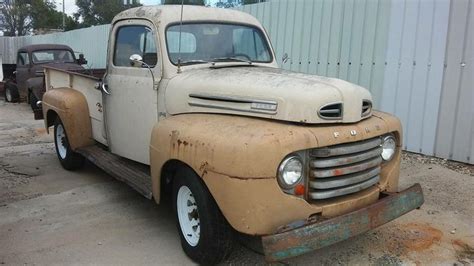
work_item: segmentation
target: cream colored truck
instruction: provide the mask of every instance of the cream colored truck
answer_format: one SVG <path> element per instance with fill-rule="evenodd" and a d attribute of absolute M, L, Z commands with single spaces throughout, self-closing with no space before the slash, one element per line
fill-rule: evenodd
<path fill-rule="evenodd" d="M 160 203 L 166 192 L 171 194 L 182 246 L 186 254 L 197 262 L 207 264 L 222 261 L 231 252 L 233 231 L 261 237 L 266 260 L 273 261 L 284 259 L 335 243 L 374 228 L 420 206 L 423 202 L 423 195 L 419 184 L 398 192 L 398 186 L 402 132 L 399 120 L 391 115 L 373 110 L 371 94 L 364 88 L 338 79 L 295 73 L 279 69 L 269 38 L 261 24 L 253 17 L 245 13 L 232 10 L 184 6 L 182 25 L 180 21 L 181 6 L 136 7 L 115 16 L 110 33 L 106 74 L 102 77 L 94 77 L 52 68 L 45 69 L 47 90 L 42 103 L 46 128 L 53 126 L 57 155 L 64 168 L 71 170 L 81 167 L 85 157 L 114 176 L 130 185 L 146 197 Z"/>

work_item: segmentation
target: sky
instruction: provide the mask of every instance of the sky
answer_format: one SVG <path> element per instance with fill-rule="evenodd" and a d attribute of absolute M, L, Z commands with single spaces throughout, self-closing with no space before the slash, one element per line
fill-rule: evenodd
<path fill-rule="evenodd" d="M 75 0 L 64 0 L 65 4 L 65 13 L 69 15 L 71 15 L 75 12 L 77 11 L 77 7 L 75 4 Z M 140 2 L 144 5 L 156 5 L 162 2 L 160 1 L 162 0 L 140 0 Z M 55 0 L 57 8 L 58 11 L 62 12 L 62 0 Z M 208 0 L 208 2 L 214 3 L 218 2 L 218 0 Z"/>

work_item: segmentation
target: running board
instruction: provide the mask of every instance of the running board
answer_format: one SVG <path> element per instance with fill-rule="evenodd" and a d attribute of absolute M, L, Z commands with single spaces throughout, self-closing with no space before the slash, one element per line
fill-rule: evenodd
<path fill-rule="evenodd" d="M 150 167 L 146 165 L 142 164 L 123 158 L 103 149 L 96 145 L 76 149 L 76 152 L 82 155 L 95 165 L 114 177 L 119 180 L 126 183 L 145 197 L 151 200 L 152 196 L 152 187 L 150 171 Z"/>

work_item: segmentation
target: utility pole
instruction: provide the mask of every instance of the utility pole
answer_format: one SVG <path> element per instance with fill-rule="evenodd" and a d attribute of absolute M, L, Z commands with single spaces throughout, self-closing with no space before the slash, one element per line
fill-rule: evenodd
<path fill-rule="evenodd" d="M 65 10 L 65 0 L 63 0 L 62 3 L 62 9 L 63 13 L 62 20 L 62 26 L 64 32 L 65 30 L 65 15 L 66 17 Z"/>

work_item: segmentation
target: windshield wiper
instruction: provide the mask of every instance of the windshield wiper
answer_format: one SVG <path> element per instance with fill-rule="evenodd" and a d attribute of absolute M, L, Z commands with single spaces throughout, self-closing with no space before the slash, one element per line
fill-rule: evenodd
<path fill-rule="evenodd" d="M 212 59 L 212 63 L 214 63 L 219 61 L 223 62 L 222 61 L 226 62 L 224 61 L 234 61 L 247 63 L 251 65 L 252 63 L 252 61 L 235 57 L 219 57 L 221 58 L 216 58 Z"/>

